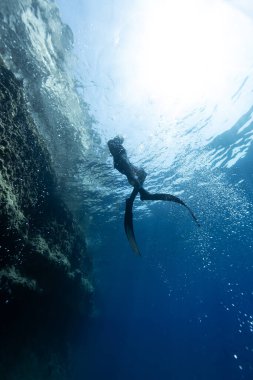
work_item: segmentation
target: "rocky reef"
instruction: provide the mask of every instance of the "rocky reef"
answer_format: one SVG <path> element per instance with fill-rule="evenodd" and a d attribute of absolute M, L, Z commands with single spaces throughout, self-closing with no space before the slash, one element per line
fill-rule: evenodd
<path fill-rule="evenodd" d="M 99 137 L 95 134 L 93 129 L 94 121 L 89 112 L 89 108 L 80 94 L 80 89 L 83 85 L 74 73 L 77 65 L 73 50 L 73 35 L 71 29 L 61 21 L 58 8 L 53 0 L 1 0 L 0 15 L 0 54 L 9 69 L 22 81 L 29 108 L 38 129 L 48 148 L 64 200 L 75 214 L 80 211 L 80 204 L 84 205 L 83 212 L 88 214 L 89 202 L 87 198 L 87 192 L 94 189 L 93 180 L 94 176 L 87 177 L 91 171 L 91 163 L 97 155 L 99 148 Z"/>
<path fill-rule="evenodd" d="M 78 91 L 80 84 L 74 76 L 73 36 L 70 28 L 62 23 L 57 7 L 53 0 L 1 0 L 0 12 L 0 204 L 0 379 L 8 380 L 51 379 L 72 380 L 71 364 L 77 335 L 84 331 L 91 310 L 93 289 L 91 282 L 91 261 L 87 252 L 86 241 L 89 200 L 89 185 L 93 189 L 90 173 L 92 157 L 97 154 L 99 139 L 93 131 L 93 120 L 86 105 Z"/>
<path fill-rule="evenodd" d="M 1 61 L 0 66 L 0 223 L 0 339 L 0 378 L 8 380 L 39 379 L 69 379 L 67 355 L 71 338 L 80 322 L 86 318 L 90 310 L 92 287 L 90 281 L 91 263 L 86 251 L 86 246 L 83 234 L 75 222 L 71 213 L 59 196 L 59 189 L 49 153 L 28 110 L 24 96 L 22 81 L 16 79 L 12 72 Z"/>

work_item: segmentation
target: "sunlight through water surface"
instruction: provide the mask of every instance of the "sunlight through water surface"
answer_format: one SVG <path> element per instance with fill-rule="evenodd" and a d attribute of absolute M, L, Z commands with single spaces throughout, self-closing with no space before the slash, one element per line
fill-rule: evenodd
<path fill-rule="evenodd" d="M 98 123 L 99 132 L 105 141 L 116 133 L 122 134 L 129 138 L 135 149 L 141 143 L 146 143 L 145 139 L 156 134 L 159 128 L 158 124 L 167 124 L 167 133 L 162 127 L 159 133 L 164 135 L 165 141 L 170 141 L 171 130 L 169 122 L 175 122 L 172 134 L 179 128 L 176 124 L 177 119 L 182 118 L 194 109 L 203 106 L 211 108 L 218 103 L 226 105 L 226 100 L 235 92 L 251 69 L 253 58 L 251 39 L 253 32 L 252 20 L 231 2 L 222 0 L 195 0 L 191 1 L 183 0 L 174 1 L 162 0 L 152 1 L 134 0 L 129 7 L 128 1 L 117 2 L 110 0 L 105 6 L 101 0 L 90 3 L 76 0 L 73 5 L 72 15 L 64 15 L 69 23 L 75 16 L 75 21 L 71 26 L 74 31 L 76 51 L 79 58 L 79 71 L 85 82 L 85 96 Z M 68 6 L 66 0 L 58 0 L 63 9 Z M 211 135 L 213 127 L 207 126 Z"/>

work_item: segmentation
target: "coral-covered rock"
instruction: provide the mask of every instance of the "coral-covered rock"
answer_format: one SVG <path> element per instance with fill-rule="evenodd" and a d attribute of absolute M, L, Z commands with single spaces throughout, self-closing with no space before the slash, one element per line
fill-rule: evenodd
<path fill-rule="evenodd" d="M 1 0 L 0 15 L 0 54 L 3 58 L 6 65 L 23 83 L 29 109 L 41 135 L 46 142 L 58 180 L 61 186 L 61 191 L 67 204 L 78 214 L 80 207 L 80 203 L 85 203 L 85 211 L 89 206 L 89 202 L 83 195 L 90 191 L 94 192 L 94 185 L 91 180 L 85 182 L 85 187 L 83 183 L 85 174 L 90 168 L 90 163 L 97 155 L 99 137 L 94 133 L 93 126 L 94 121 L 89 112 L 88 106 L 84 101 L 78 90 L 79 86 L 83 86 L 73 73 L 76 63 L 72 52 L 73 44 L 73 35 L 71 29 L 61 21 L 58 8 L 53 0 Z"/>
<path fill-rule="evenodd" d="M 64 362 L 61 351 L 66 343 L 66 338 L 74 325 L 89 313 L 92 288 L 90 281 L 91 264 L 87 254 L 84 236 L 57 192 L 57 183 L 47 149 L 27 109 L 21 83 L 0 61 L 0 313 L 1 317 L 0 334 L 1 345 L 0 352 L 0 378 L 12 378 L 10 374 L 14 371 L 16 379 L 27 378 L 46 379 L 64 379 L 63 373 L 67 369 L 56 370 L 49 357 L 57 357 L 57 369 L 60 361 Z M 15 360 L 17 365 L 11 366 L 10 361 L 15 357 L 14 352 L 20 350 Z M 23 373 L 21 368 L 25 360 L 27 369 L 20 378 L 17 374 Z M 40 374 L 33 377 L 32 373 L 35 368 L 40 368 Z M 40 356 L 41 352 L 48 358 L 42 360 Z M 51 364 L 47 367 L 48 360 Z"/>

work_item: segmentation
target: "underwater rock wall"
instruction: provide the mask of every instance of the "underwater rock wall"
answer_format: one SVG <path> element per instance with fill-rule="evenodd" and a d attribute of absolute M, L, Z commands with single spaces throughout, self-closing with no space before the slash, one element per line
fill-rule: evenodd
<path fill-rule="evenodd" d="M 81 85 L 74 77 L 72 67 L 75 63 L 72 52 L 73 36 L 70 28 L 62 23 L 54 0 L 1 0 L 0 15 L 0 323 L 0 379 L 13 380 L 46 379 L 59 380 L 71 380 L 72 343 L 85 328 L 92 304 L 91 261 L 87 253 L 85 238 L 87 230 L 84 217 L 82 224 L 75 222 L 79 210 L 88 214 L 86 207 L 88 202 L 85 176 L 89 174 L 90 158 L 100 142 L 92 128 L 94 122 L 85 103 L 79 95 L 77 87 Z"/>
<path fill-rule="evenodd" d="M 71 29 L 61 21 L 58 8 L 53 0 L 1 0 L 0 15 L 0 54 L 8 68 L 15 74 L 17 78 L 23 81 L 24 89 L 30 111 L 40 132 L 44 139 L 51 156 L 53 166 L 65 200 L 73 211 L 78 208 L 86 190 L 83 185 L 83 178 L 89 171 L 89 161 L 87 157 L 94 154 L 94 145 L 98 148 L 99 137 L 94 133 L 92 128 L 94 121 L 89 112 L 88 106 L 79 94 L 79 89 L 82 85 L 73 72 L 76 64 L 76 60 L 73 54 L 73 35 Z M 78 191 L 82 192 L 78 199 Z"/>
<path fill-rule="evenodd" d="M 0 342 L 0 379 L 70 379 L 67 366 L 67 353 L 69 349 L 69 340 L 78 324 L 86 318 L 90 310 L 92 286 L 89 280 L 91 268 L 91 263 L 86 251 L 85 240 L 70 212 L 58 195 L 56 179 L 49 154 L 43 140 L 40 136 L 33 120 L 28 111 L 23 94 L 22 84 L 4 64 L 0 61 L 0 232 Z"/>

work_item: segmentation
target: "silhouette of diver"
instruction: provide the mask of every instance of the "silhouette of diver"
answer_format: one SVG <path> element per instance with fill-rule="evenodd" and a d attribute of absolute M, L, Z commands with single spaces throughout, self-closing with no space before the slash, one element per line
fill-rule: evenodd
<path fill-rule="evenodd" d="M 190 208 L 180 199 L 178 197 L 168 194 L 162 193 L 158 193 L 152 194 L 143 188 L 143 184 L 147 175 L 147 174 L 143 168 L 139 168 L 133 165 L 128 159 L 126 150 L 122 145 L 124 141 L 123 137 L 117 136 L 107 142 L 108 146 L 111 154 L 112 154 L 114 162 L 114 168 L 127 177 L 129 183 L 134 187 L 130 197 L 126 199 L 125 213 L 124 222 L 124 226 L 127 237 L 131 247 L 136 254 L 140 255 L 140 252 L 136 242 L 133 226 L 133 215 L 132 210 L 134 201 L 138 193 L 140 194 L 140 198 L 142 201 L 149 200 L 155 200 L 170 201 L 178 203 L 186 207 L 197 224 L 199 226 L 197 219 Z"/>

